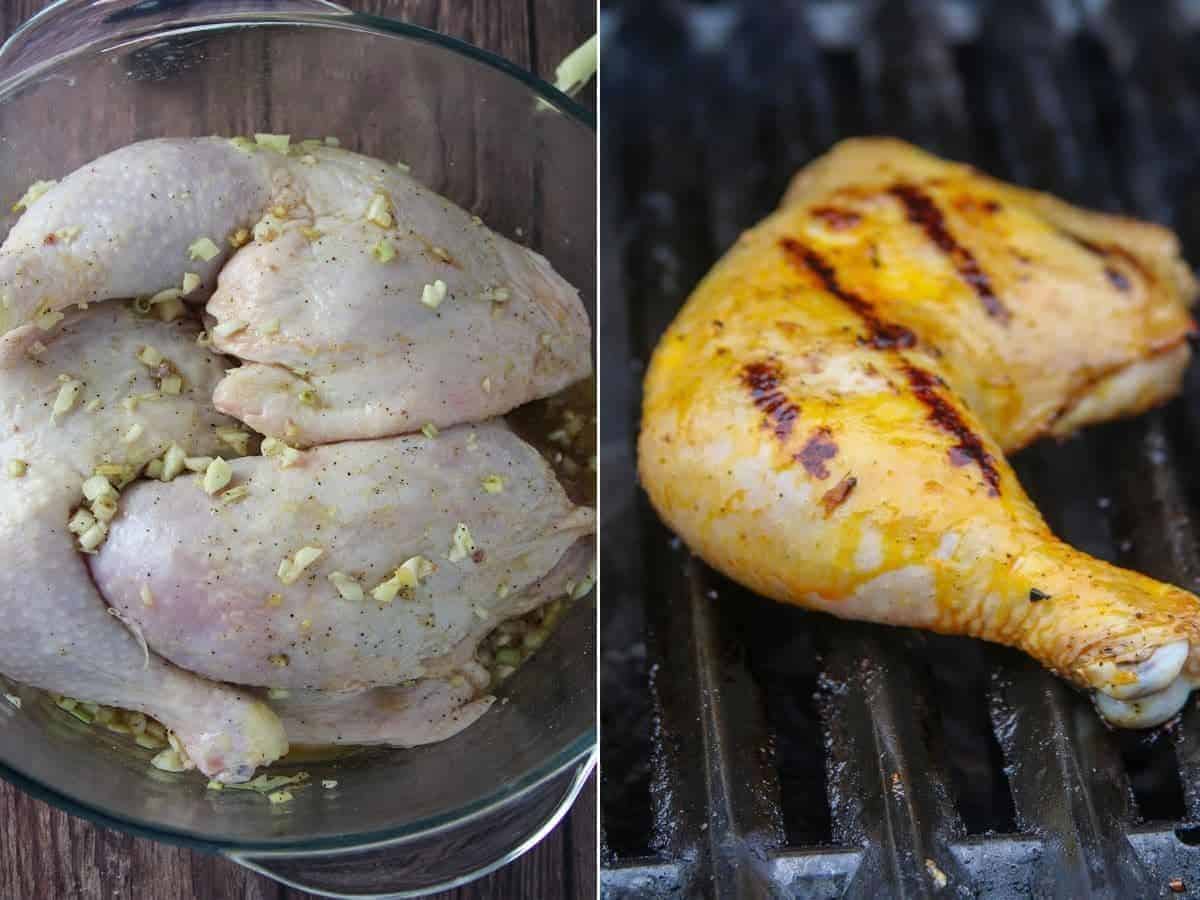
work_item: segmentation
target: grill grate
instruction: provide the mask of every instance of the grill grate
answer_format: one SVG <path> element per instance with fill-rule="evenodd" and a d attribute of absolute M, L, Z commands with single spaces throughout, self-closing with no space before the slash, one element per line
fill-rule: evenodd
<path fill-rule="evenodd" d="M 642 0 L 604 9 L 602 196 L 604 585 L 602 681 L 604 893 L 605 897 L 1155 897 L 1200 889 L 1200 709 L 1194 701 L 1176 724 L 1149 734 L 1107 732 L 1082 697 L 1015 652 L 958 639 L 849 623 L 765 602 L 708 570 L 670 538 L 635 487 L 634 448 L 642 364 L 689 289 L 737 234 L 772 209 L 793 171 L 844 135 L 887 132 L 1077 202 L 1151 217 L 1179 229 L 1192 261 L 1200 252 L 1200 7 L 1184 1 L 1112 4 L 1063 0 L 881 0 L 874 2 L 752 0 L 736 5 Z M 1101 427 L 1061 445 L 1036 447 L 1014 460 L 1022 481 L 1059 535 L 1089 552 L 1188 587 L 1200 585 L 1200 548 L 1191 512 L 1200 508 L 1200 477 L 1184 465 L 1200 446 L 1200 373 L 1193 369 L 1183 398 L 1148 417 Z"/>

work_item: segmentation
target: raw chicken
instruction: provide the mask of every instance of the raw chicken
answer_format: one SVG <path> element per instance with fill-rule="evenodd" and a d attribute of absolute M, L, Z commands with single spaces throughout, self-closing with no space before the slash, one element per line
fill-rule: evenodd
<path fill-rule="evenodd" d="M 0 608 L 5 626 L 0 644 L 0 669 L 5 675 L 54 692 L 138 710 L 156 717 L 179 735 L 193 761 L 207 776 L 237 782 L 287 751 L 287 741 L 277 717 L 256 698 L 180 670 L 149 651 L 140 635 L 113 615 L 95 587 L 67 524 L 73 508 L 81 505 L 83 480 L 100 464 L 128 465 L 130 475 L 172 442 L 185 443 L 203 454 L 220 450 L 215 427 L 232 423 L 212 411 L 206 399 L 224 367 L 217 357 L 195 344 L 196 327 L 135 317 L 120 306 L 111 304 L 72 314 L 54 334 L 8 335 L 0 349 L 0 456 L 8 468 L 0 480 L 0 553 L 11 563 L 0 578 Z M 154 345 L 183 377 L 186 387 L 179 395 L 157 395 L 158 374 L 139 362 L 137 353 Z M 81 385 L 70 408 L 55 415 L 52 408 L 64 386 L 60 374 Z M 129 395 L 157 394 L 130 409 L 120 402 Z"/>
<path fill-rule="evenodd" d="M 781 210 L 744 236 L 704 280 L 662 338 L 647 374 L 639 457 L 641 478 L 658 513 L 710 564 L 766 596 L 840 616 L 975 636 L 1021 648 L 1052 670 L 1094 693 L 1098 709 L 1114 725 L 1146 727 L 1174 715 L 1200 677 L 1200 601 L 1189 592 L 1095 560 L 1055 539 L 1021 488 L 1002 455 L 1045 435 L 1064 435 L 1081 425 L 1142 411 L 1176 393 L 1187 360 L 1193 283 L 1172 234 L 1156 226 L 1075 209 L 1049 197 L 1008 186 L 890 139 L 843 143 L 798 176 Z"/>
<path fill-rule="evenodd" d="M 156 652 L 190 671 L 247 685 L 332 691 L 397 684 L 426 675 L 453 674 L 472 659 L 477 642 L 500 622 L 565 593 L 587 577 L 590 552 L 570 554 L 566 569 L 557 565 L 578 541 L 587 547 L 594 525 L 592 510 L 572 506 L 542 456 L 498 422 L 448 429 L 433 439 L 419 436 L 344 443 L 313 449 L 285 469 L 276 458 L 252 457 L 233 462 L 233 485 L 248 489 L 244 499 L 233 505 L 210 497 L 188 480 L 133 485 L 123 499 L 123 513 L 100 552 L 89 560 L 97 586 L 112 606 L 138 626 Z M 433 570 L 400 592 L 378 599 L 371 593 L 414 557 L 427 561 Z M 295 577 L 279 568 L 307 546 L 321 553 Z M 155 602 L 147 607 L 140 598 L 147 588 Z"/>
<path fill-rule="evenodd" d="M 256 429 L 300 445 L 392 434 L 485 419 L 567 386 L 590 372 L 590 329 L 578 295 L 542 258 L 494 233 L 393 166 L 339 149 L 297 146 L 289 156 L 240 141 L 207 138 L 153 140 L 121 148 L 78 170 L 31 202 L 0 250 L 0 333 L 36 321 L 52 327 L 55 312 L 76 304 L 180 288 L 188 272 L 210 285 L 232 242 L 242 243 L 239 230 L 253 227 L 254 241 L 228 265 L 208 309 L 218 320 L 214 345 L 249 362 L 217 390 L 216 405 Z"/>

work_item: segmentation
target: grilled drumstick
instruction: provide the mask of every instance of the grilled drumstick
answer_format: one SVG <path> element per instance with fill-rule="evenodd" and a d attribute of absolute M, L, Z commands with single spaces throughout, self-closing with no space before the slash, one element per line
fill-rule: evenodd
<path fill-rule="evenodd" d="M 640 450 L 640 476 L 659 514 L 708 562 L 735 579 L 777 600 L 851 618 L 970 635 L 1018 647 L 1081 687 L 1093 689 L 1099 711 L 1114 724 L 1131 727 L 1154 725 L 1175 714 L 1200 676 L 1200 601 L 1190 593 L 1089 557 L 1054 538 L 1002 456 L 1044 435 L 1065 435 L 1086 424 L 1143 411 L 1177 392 L 1187 360 L 1193 284 L 1171 233 L 1157 226 L 1076 209 L 1048 196 L 1007 185 L 894 140 L 868 139 L 845 142 L 797 176 L 780 210 L 744 235 L 700 285 L 664 336 L 647 372 Z"/>

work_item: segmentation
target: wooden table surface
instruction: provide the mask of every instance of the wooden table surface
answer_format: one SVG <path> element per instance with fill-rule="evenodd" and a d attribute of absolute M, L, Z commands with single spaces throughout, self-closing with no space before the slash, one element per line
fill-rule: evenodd
<path fill-rule="evenodd" d="M 27 796 L 0 781 L 0 819 L 3 829 L 0 844 L 0 897 L 4 900 L 101 900 L 184 900 L 296 900 L 310 895 L 283 887 L 221 858 L 136 838 L 92 825 Z M 551 80 L 556 63 L 596 29 L 596 0 L 339 0 L 343 5 L 436 29 L 493 51 Z M 458 890 L 436 896 L 441 900 L 476 898 L 590 898 L 596 895 L 597 873 L 596 786 L 594 775 L 567 818 L 541 843 L 517 861 L 490 876 Z M 36 11 L 49 4 L 47 0 L 8 0 L 0 5 L 0 37 L 5 37 Z M 595 109 L 595 85 L 579 99 Z"/>

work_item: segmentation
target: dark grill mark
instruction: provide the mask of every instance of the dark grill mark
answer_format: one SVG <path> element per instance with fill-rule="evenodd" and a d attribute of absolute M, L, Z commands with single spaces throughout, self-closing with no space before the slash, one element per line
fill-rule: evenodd
<path fill-rule="evenodd" d="M 951 465 L 961 466 L 973 463 L 977 465 L 989 487 L 989 495 L 999 496 L 999 475 L 994 459 L 984 447 L 980 438 L 966 424 L 959 413 L 940 391 L 943 384 L 937 377 L 925 370 L 907 363 L 904 370 L 915 394 L 927 408 L 929 421 L 959 441 L 948 452 Z"/>
<path fill-rule="evenodd" d="M 1030 602 L 1036 602 L 1048 599 L 1052 596 L 1044 592 L 1037 588 L 1031 588 L 1029 592 L 1029 598 Z"/>
<path fill-rule="evenodd" d="M 1104 270 L 1106 276 L 1111 284 L 1118 290 L 1124 293 L 1128 293 L 1131 288 L 1131 283 L 1123 273 L 1111 266 L 1106 266 Z"/>
<path fill-rule="evenodd" d="M 870 333 L 867 343 L 877 349 L 910 348 L 916 344 L 916 337 L 910 330 L 902 326 L 886 322 L 879 318 L 872 303 L 854 292 L 841 286 L 832 266 L 815 251 L 791 237 L 782 237 L 779 242 L 794 267 L 807 271 L 819 280 L 826 291 L 839 299 L 863 320 Z"/>
<path fill-rule="evenodd" d="M 837 508 L 843 504 L 857 486 L 857 477 L 846 475 L 832 488 L 824 493 L 820 500 L 825 512 L 825 518 L 829 518 Z"/>
<path fill-rule="evenodd" d="M 1149 284 L 1155 281 L 1154 273 L 1143 264 L 1142 260 L 1125 248 L 1115 244 L 1103 244 L 1094 242 L 1072 232 L 1059 228 L 1059 232 L 1082 248 L 1103 260 L 1117 259 L 1121 260 L 1134 270 Z M 1119 290 L 1127 292 L 1131 286 L 1127 277 L 1113 266 L 1106 266 L 1105 273 L 1111 283 Z"/>
<path fill-rule="evenodd" d="M 987 314 L 1005 324 L 1010 320 L 1011 314 L 995 293 L 987 276 L 970 250 L 959 243 L 947 228 L 943 214 L 931 197 L 915 186 L 901 183 L 891 187 L 889 192 L 903 203 L 908 220 L 923 229 L 930 240 L 941 250 L 949 256 L 959 275 L 975 292 L 982 302 Z"/>
<path fill-rule="evenodd" d="M 780 386 L 782 374 L 780 367 L 776 363 L 768 361 L 752 363 L 745 366 L 742 373 L 743 382 L 750 392 L 753 402 L 765 415 L 764 427 L 770 427 L 781 441 L 787 441 L 800 411 L 798 406 L 787 398 Z"/>
<path fill-rule="evenodd" d="M 838 452 L 838 446 L 833 442 L 831 432 L 828 428 L 822 427 L 813 432 L 795 459 L 801 463 L 809 474 L 818 479 L 823 480 L 829 477 L 829 473 L 826 462 L 836 456 Z"/>
<path fill-rule="evenodd" d="M 844 231 L 855 227 L 861 220 L 861 215 L 853 210 L 830 206 L 821 206 L 811 209 L 811 214 L 822 221 L 829 229 L 836 231 Z"/>

